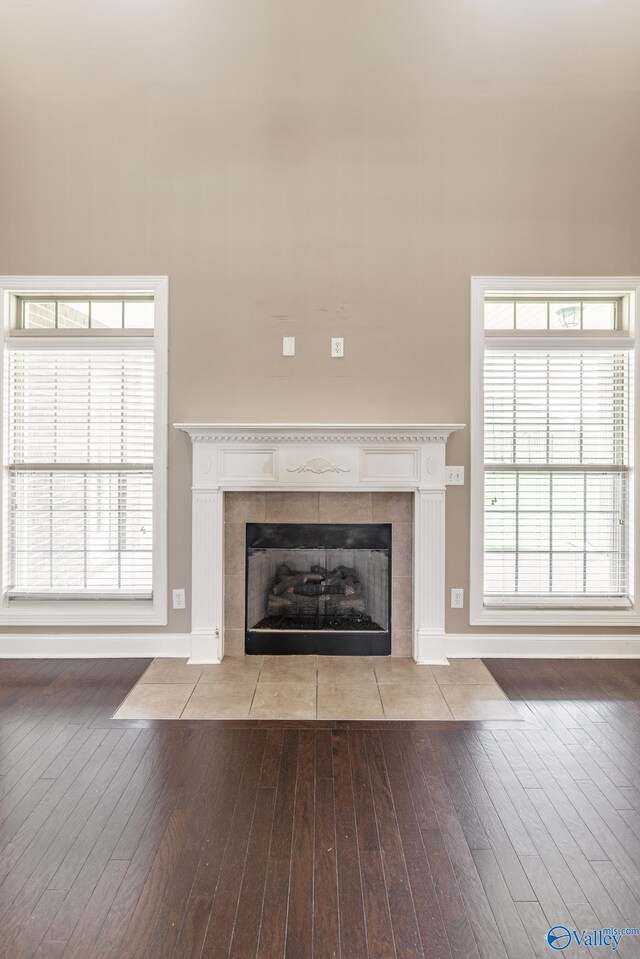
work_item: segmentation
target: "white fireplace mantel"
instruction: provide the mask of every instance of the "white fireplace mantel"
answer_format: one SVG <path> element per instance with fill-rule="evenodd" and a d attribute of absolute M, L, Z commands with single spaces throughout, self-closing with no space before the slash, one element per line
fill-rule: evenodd
<path fill-rule="evenodd" d="M 224 591 L 224 530 L 223 497 L 225 491 L 409 491 L 414 493 L 414 590 L 413 642 L 414 658 L 418 663 L 445 663 L 445 593 L 444 574 L 445 540 L 445 445 L 450 434 L 463 428 L 463 424 L 298 424 L 174 424 L 189 435 L 192 443 L 192 663 L 218 663 L 224 655 L 223 607 Z"/>

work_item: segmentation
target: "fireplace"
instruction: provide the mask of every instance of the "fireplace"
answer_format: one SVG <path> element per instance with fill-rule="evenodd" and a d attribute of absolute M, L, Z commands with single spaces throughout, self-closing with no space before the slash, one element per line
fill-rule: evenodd
<path fill-rule="evenodd" d="M 391 651 L 391 563 L 392 524 L 356 523 L 247 523 L 246 528 L 245 616 L 245 650 L 247 654 L 283 654 L 388 655 Z"/>
<path fill-rule="evenodd" d="M 410 493 L 413 544 L 410 564 L 405 556 L 406 575 L 396 576 L 401 554 L 395 547 L 392 592 L 392 655 L 413 655 L 418 663 L 446 663 L 444 550 L 445 546 L 445 444 L 450 434 L 462 428 L 461 424 L 194 424 L 174 424 L 189 435 L 192 445 L 192 540 L 191 663 L 220 662 L 223 655 L 242 655 L 245 651 L 244 569 L 231 567 L 226 557 L 224 500 L 228 493 L 277 497 L 295 493 L 329 498 L 338 505 L 342 495 L 354 493 L 392 496 Z M 341 522 L 343 517 L 323 515 L 331 511 L 320 510 L 320 521 Z M 293 522 L 293 516 L 263 517 L 264 521 Z M 235 542 L 242 537 L 237 529 Z"/>

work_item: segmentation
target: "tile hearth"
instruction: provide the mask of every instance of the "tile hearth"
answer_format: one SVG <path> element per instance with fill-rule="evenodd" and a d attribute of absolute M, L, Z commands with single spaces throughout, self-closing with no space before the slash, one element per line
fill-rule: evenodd
<path fill-rule="evenodd" d="M 476 659 L 458 659 L 445 666 L 419 665 L 409 658 L 310 656 L 257 656 L 242 658 L 225 658 L 220 665 L 191 665 L 184 659 L 155 659 L 115 713 L 113 719 L 159 720 L 163 719 L 274 720 L 517 720 L 521 718 L 481 661 Z"/>

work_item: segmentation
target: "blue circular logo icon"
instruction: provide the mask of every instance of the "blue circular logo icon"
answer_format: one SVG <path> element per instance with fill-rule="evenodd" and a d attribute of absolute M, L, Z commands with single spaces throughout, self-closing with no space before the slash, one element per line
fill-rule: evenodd
<path fill-rule="evenodd" d="M 558 925 L 551 928 L 547 935 L 547 941 L 550 947 L 559 951 L 566 949 L 571 944 L 571 932 L 564 926 Z"/>

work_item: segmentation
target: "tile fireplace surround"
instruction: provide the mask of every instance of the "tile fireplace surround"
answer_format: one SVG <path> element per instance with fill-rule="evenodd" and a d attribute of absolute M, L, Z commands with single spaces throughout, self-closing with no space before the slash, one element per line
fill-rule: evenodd
<path fill-rule="evenodd" d="M 192 445 L 192 663 L 219 663 L 226 654 L 241 655 L 239 611 L 244 606 L 237 563 L 238 529 L 230 531 L 230 523 L 248 521 L 247 509 L 258 511 L 255 519 L 279 522 L 366 522 L 371 521 L 401 523 L 407 528 L 407 497 L 338 496 L 345 493 L 413 493 L 413 558 L 405 573 L 411 568 L 411 582 L 400 583 L 401 576 L 393 576 L 394 605 L 412 603 L 413 617 L 398 618 L 393 655 L 412 655 L 417 663 L 446 664 L 444 620 L 445 480 L 445 445 L 450 433 L 463 428 L 460 424 L 357 425 L 203 424 L 174 424 L 189 435 Z M 225 497 L 226 493 L 281 494 L 277 496 Z M 225 498 L 227 534 L 226 552 L 229 569 L 225 576 Z M 230 638 L 225 651 L 225 614 Z M 291 493 L 321 494 L 303 497 L 289 497 Z"/>
<path fill-rule="evenodd" d="M 225 655 L 244 655 L 245 575 L 245 523 L 374 524 L 392 524 L 391 643 L 393 656 L 412 656 L 412 564 L 413 494 L 402 492 L 293 492 L 287 491 L 245 492 L 228 491 L 224 494 L 225 574 L 224 619 Z"/>

